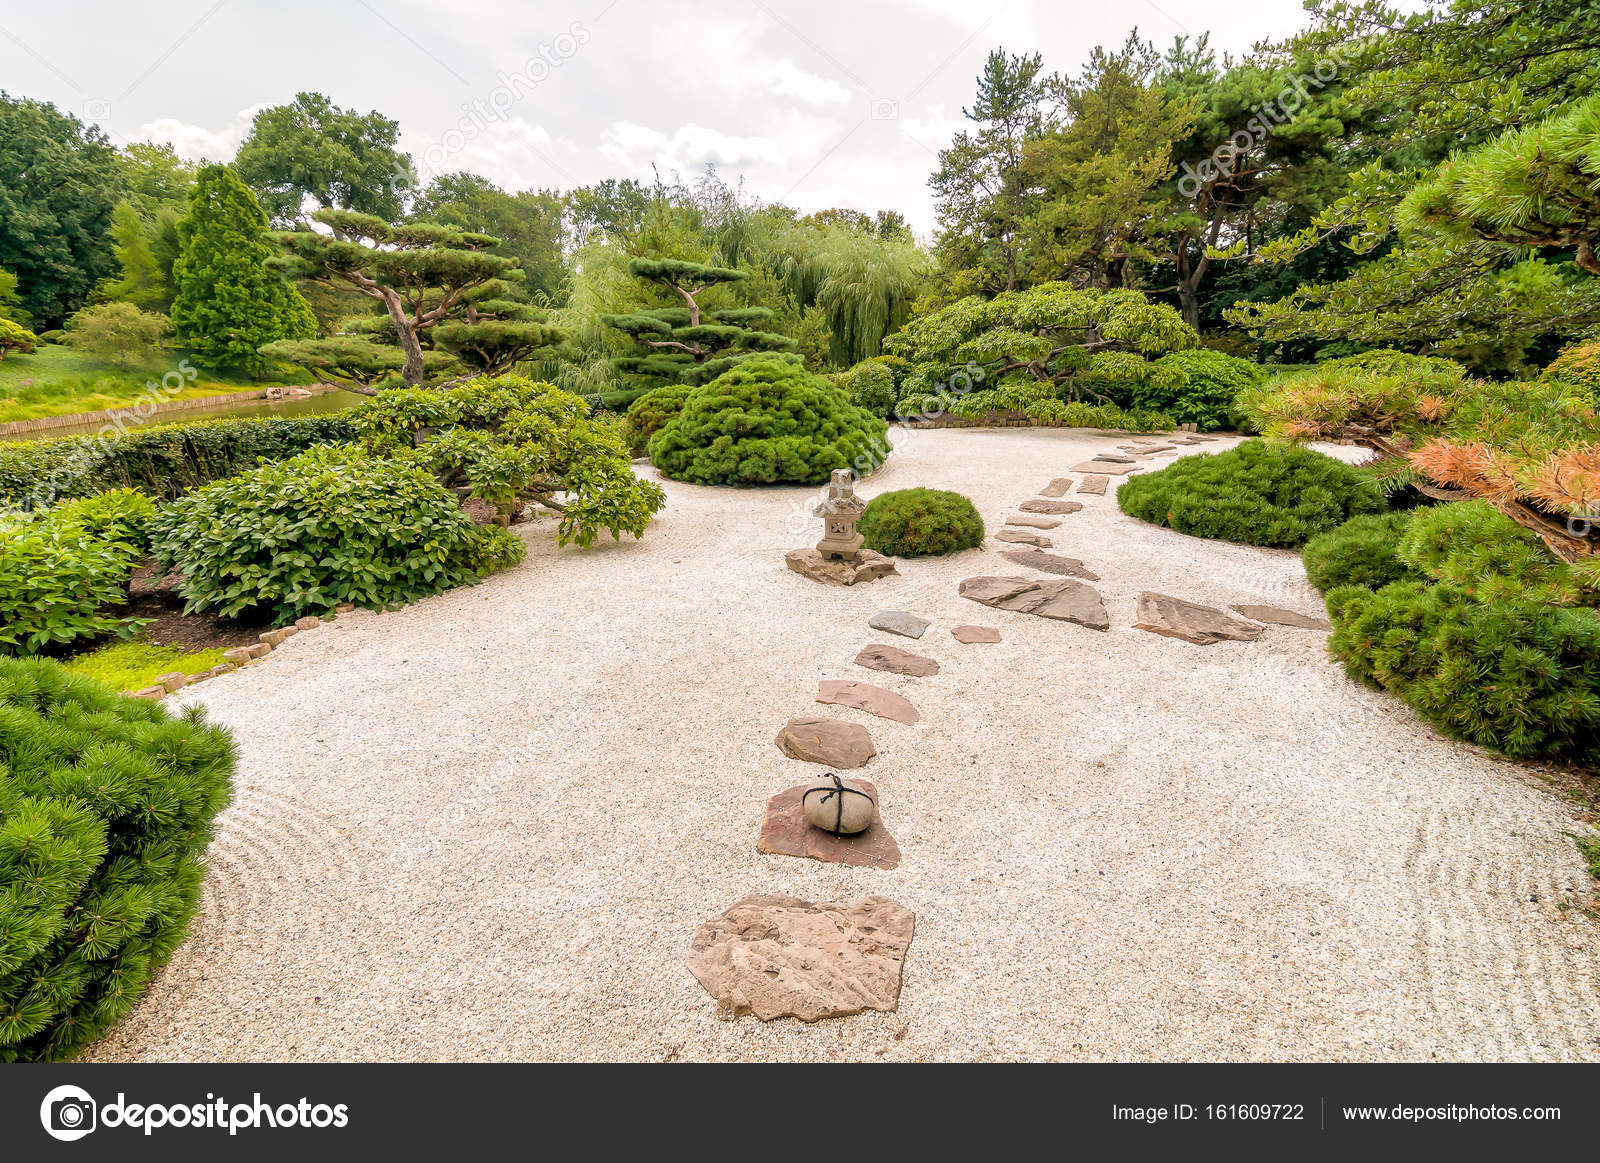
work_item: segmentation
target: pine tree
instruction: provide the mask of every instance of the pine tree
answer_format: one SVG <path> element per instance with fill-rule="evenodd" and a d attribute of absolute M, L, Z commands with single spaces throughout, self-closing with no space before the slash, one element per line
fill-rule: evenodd
<path fill-rule="evenodd" d="M 740 281 L 748 277 L 745 271 L 668 258 L 635 258 L 628 263 L 629 273 L 677 294 L 686 305 L 600 316 L 603 323 L 631 335 L 644 354 L 616 359 L 616 369 L 673 382 L 699 384 L 711 380 L 756 352 L 786 352 L 795 348 L 795 340 L 750 326 L 772 319 L 772 311 L 763 307 L 703 309 L 698 297 L 714 286 Z"/>
<path fill-rule="evenodd" d="M 208 165 L 200 171 L 190 198 L 189 214 L 179 223 L 180 254 L 174 266 L 176 292 L 171 314 L 177 342 L 204 361 L 260 374 L 266 365 L 259 348 L 275 340 L 308 338 L 315 333 L 314 318 L 302 298 L 266 265 L 274 253 L 268 237 L 266 216 L 247 187 L 227 165 Z"/>

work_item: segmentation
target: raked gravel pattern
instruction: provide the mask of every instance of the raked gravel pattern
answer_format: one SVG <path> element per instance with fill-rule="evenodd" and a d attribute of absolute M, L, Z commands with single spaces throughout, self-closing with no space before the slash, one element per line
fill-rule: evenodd
<path fill-rule="evenodd" d="M 357 613 L 291 639 L 264 662 L 185 693 L 234 732 L 242 755 L 234 803 L 220 818 L 202 908 L 189 938 L 134 1012 L 90 1053 L 97 1060 L 826 1059 L 1600 1059 L 1600 928 L 1574 907 L 1593 893 L 1570 838 L 1573 813 L 1525 770 L 1439 737 L 1396 700 L 1352 682 L 1326 656 L 1321 632 L 1270 626 L 1260 641 L 1199 647 L 1133 629 L 1137 593 L 1150 589 L 1221 607 L 1244 601 L 1321 612 L 1296 555 L 1190 538 L 1121 516 L 1112 489 L 1050 531 L 1057 551 L 1086 561 L 1113 617 L 1109 632 L 977 607 L 956 595 L 963 577 L 1025 572 L 986 546 L 941 559 L 901 561 L 901 575 L 850 589 L 818 585 L 786 569 L 783 552 L 817 538 L 816 489 L 725 490 L 664 482 L 670 504 L 642 540 L 557 550 L 548 519 L 521 527 L 529 558 L 487 582 L 386 614 Z M 899 1010 L 815 1024 L 723 1019 L 684 965 L 695 927 L 752 891 L 832 901 L 881 892 L 917 913 Z M 813 713 L 868 723 L 881 754 L 859 773 L 876 782 L 904 862 L 886 872 L 757 854 L 756 840 L 767 798 L 819 769 L 784 758 L 771 741 L 788 718 Z M 1038 487 L 1127 438 L 1078 430 L 914 431 L 861 492 L 925 485 L 971 496 L 992 532 Z M 936 620 L 915 649 L 942 661 L 941 674 L 919 679 L 852 667 L 863 643 L 904 641 L 866 628 L 867 617 L 890 607 Z M 811 701 L 824 678 L 869 680 L 912 698 L 923 718 L 911 727 Z M 975 650 L 946 631 L 980 616 L 1004 641 Z M 1232 446 L 1225 439 L 1152 458 L 1153 467 Z"/>

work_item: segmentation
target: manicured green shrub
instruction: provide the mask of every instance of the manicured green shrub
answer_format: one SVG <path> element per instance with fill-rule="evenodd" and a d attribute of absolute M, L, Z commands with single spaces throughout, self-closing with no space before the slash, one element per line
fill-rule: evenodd
<path fill-rule="evenodd" d="M 1266 372 L 1260 365 L 1215 350 L 1195 349 L 1167 354 L 1151 364 L 1149 377 L 1132 385 L 1130 396 L 1134 410 L 1167 412 L 1179 423 L 1194 423 L 1203 432 L 1227 427 L 1231 409 L 1240 393 L 1257 386 L 1265 380 Z"/>
<path fill-rule="evenodd" d="M 983 521 L 969 499 L 954 492 L 921 488 L 888 491 L 872 499 L 861 516 L 858 526 L 868 548 L 886 555 L 908 557 L 945 554 L 981 545 L 985 532 Z"/>
<path fill-rule="evenodd" d="M 127 585 L 134 566 L 144 557 L 156 506 L 141 494 L 126 489 L 35 513 L 13 513 L 0 517 L 0 654 L 32 655 L 108 634 L 127 634 L 140 623 L 118 617 L 116 608 L 127 603 Z"/>
<path fill-rule="evenodd" d="M 1415 512 L 1395 547 L 1399 558 L 1418 573 L 1449 584 L 1484 602 L 1510 597 L 1561 605 L 1580 604 L 1587 596 L 1569 565 L 1555 556 L 1540 539 L 1483 500 L 1445 504 Z"/>
<path fill-rule="evenodd" d="M 134 488 L 155 498 L 172 498 L 198 486 L 255 467 L 260 460 L 283 460 L 319 443 L 347 442 L 356 435 L 348 417 L 342 413 L 297 417 L 235 418 L 110 430 L 106 435 L 70 436 L 0 445 L 0 503 L 40 509 L 63 499 L 93 496 L 111 489 Z"/>
<path fill-rule="evenodd" d="M 852 467 L 864 476 L 889 453 L 886 423 L 850 403 L 839 389 L 793 362 L 769 356 L 755 356 L 745 360 L 693 393 L 679 414 L 652 436 L 648 447 L 651 460 L 667 477 L 705 484 L 821 483 L 837 468 Z"/>
<path fill-rule="evenodd" d="M 157 704 L 117 696 L 108 687 L 45 660 L 0 660 L 0 1062 L 66 1059 L 110 1028 L 140 999 L 150 979 L 181 943 L 201 895 L 204 852 L 215 816 L 229 797 L 234 754 L 227 732 L 207 725 L 199 708 L 174 718 Z"/>
<path fill-rule="evenodd" d="M 1518 599 L 1478 601 L 1457 587 L 1412 580 L 1394 582 L 1375 591 L 1359 586 L 1340 587 L 1327 594 L 1327 604 L 1334 627 L 1328 646 L 1353 677 L 1396 694 L 1443 732 L 1518 757 L 1593 757 L 1600 746 L 1600 622 L 1593 610 L 1567 608 Z"/>
<path fill-rule="evenodd" d="M 696 387 L 684 384 L 671 384 L 647 392 L 634 401 L 627 409 L 627 431 L 632 455 L 638 457 L 646 455 L 649 438 L 680 412 Z"/>
<path fill-rule="evenodd" d="M 189 612 L 205 609 L 230 617 L 260 611 L 280 624 L 305 616 L 327 614 L 344 602 L 375 609 L 402 605 L 466 583 L 521 557 L 522 541 L 499 527 L 476 527 L 460 510 L 458 502 L 418 460 L 388 459 L 359 448 L 327 446 L 204 487 L 168 505 L 154 525 L 155 554 L 163 567 L 184 573 L 179 589 Z"/>
<path fill-rule="evenodd" d="M 1544 371 L 1542 376 L 1545 380 L 1571 386 L 1577 389 L 1591 405 L 1600 406 L 1600 340 L 1572 345 L 1564 349 Z"/>
<path fill-rule="evenodd" d="M 832 377 L 834 382 L 845 394 L 850 403 L 880 418 L 887 418 L 892 413 L 897 402 L 897 387 L 892 367 L 881 357 L 864 361 Z"/>
<path fill-rule="evenodd" d="M 1193 535 L 1266 546 L 1296 547 L 1360 514 L 1382 512 L 1386 507 L 1376 488 L 1351 465 L 1306 448 L 1248 441 L 1225 453 L 1184 457 L 1160 471 L 1132 477 L 1117 492 L 1119 506 L 1129 515 Z"/>
<path fill-rule="evenodd" d="M 1398 554 L 1399 543 L 1414 514 L 1406 511 L 1356 516 L 1335 528 L 1310 539 L 1302 550 L 1302 560 L 1311 583 L 1325 593 L 1341 586 L 1355 585 L 1374 589 L 1414 575 Z"/>

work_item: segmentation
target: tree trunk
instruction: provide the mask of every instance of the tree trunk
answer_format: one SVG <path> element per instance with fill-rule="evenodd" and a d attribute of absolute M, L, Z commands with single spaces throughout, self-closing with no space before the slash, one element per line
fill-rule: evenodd
<path fill-rule="evenodd" d="M 395 326 L 400 345 L 405 355 L 402 376 L 406 387 L 419 387 L 424 377 L 424 364 L 423 353 L 417 333 L 412 321 L 408 318 L 398 295 L 384 287 L 382 297 L 391 319 Z"/>

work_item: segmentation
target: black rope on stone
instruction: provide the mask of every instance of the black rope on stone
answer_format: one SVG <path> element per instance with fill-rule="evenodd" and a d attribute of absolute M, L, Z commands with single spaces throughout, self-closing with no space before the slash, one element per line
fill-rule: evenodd
<path fill-rule="evenodd" d="M 842 835 L 842 816 L 845 793 L 851 793 L 863 796 L 871 801 L 872 797 L 858 789 L 844 785 L 838 774 L 831 772 L 827 776 L 833 780 L 834 788 L 824 792 L 821 802 L 825 804 L 828 798 L 837 795 L 836 810 L 836 822 L 831 834 Z"/>

